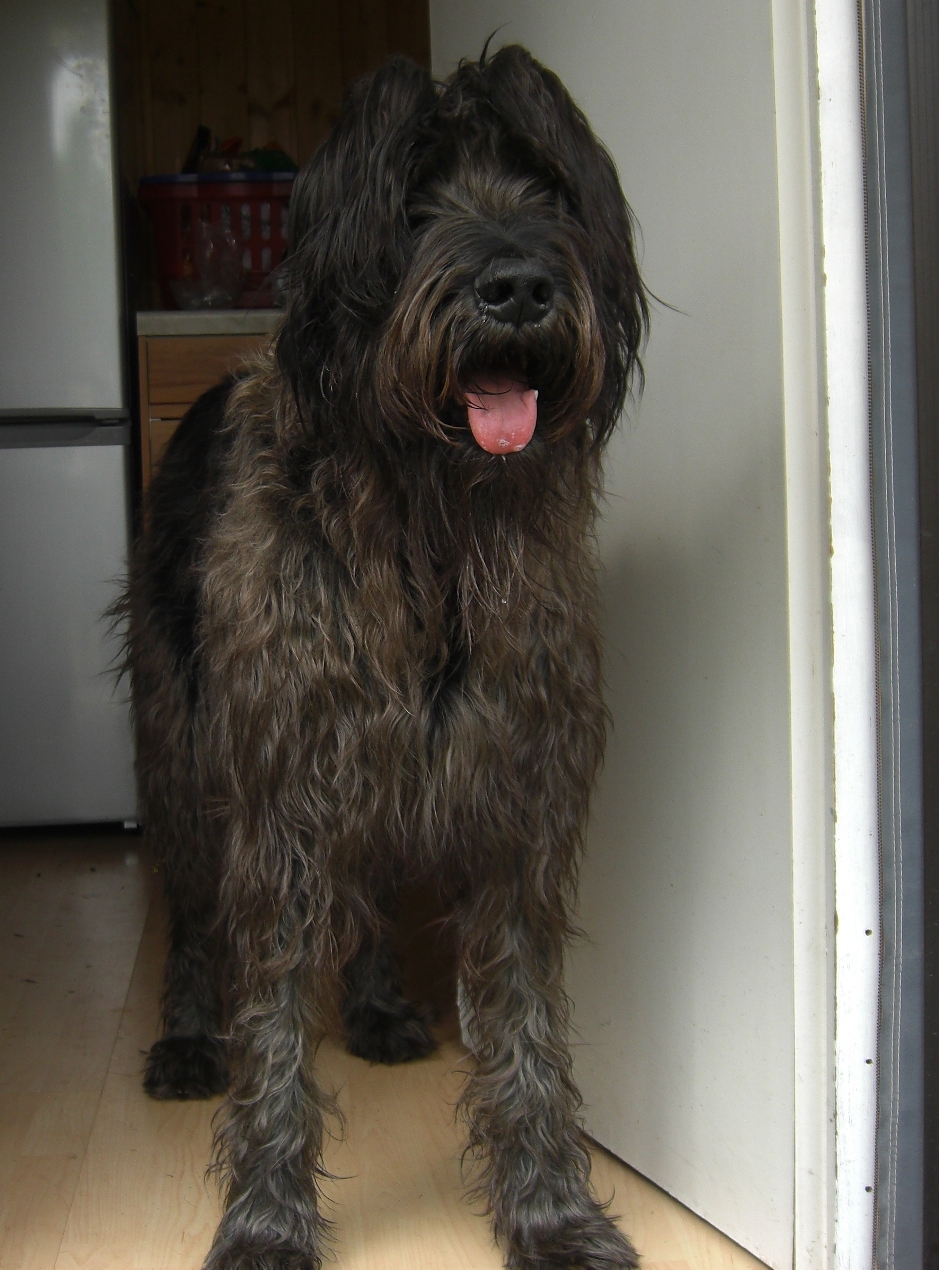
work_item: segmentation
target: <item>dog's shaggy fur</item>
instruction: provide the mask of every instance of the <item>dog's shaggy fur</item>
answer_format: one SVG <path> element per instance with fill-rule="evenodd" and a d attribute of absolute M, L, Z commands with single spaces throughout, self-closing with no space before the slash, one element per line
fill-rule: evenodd
<path fill-rule="evenodd" d="M 429 871 L 453 904 L 462 980 L 475 1012 L 479 1052 L 463 1100 L 478 1177 L 509 1267 L 633 1267 L 636 1255 L 593 1196 L 571 1067 L 562 965 L 589 796 L 604 744 L 593 536 L 601 454 L 623 404 L 647 316 L 628 211 L 612 163 L 557 78 L 517 46 L 459 68 L 443 85 L 401 60 L 349 90 L 341 122 L 298 179 L 291 210 L 291 302 L 274 352 L 202 398 L 179 428 L 153 484 L 126 603 L 141 787 L 148 832 L 162 862 L 172 921 L 162 1037 L 149 1053 L 145 1087 L 155 1098 L 203 1097 L 232 1087 L 216 1143 L 228 1204 L 206 1265 L 215 1270 L 311 1270 L 319 1265 L 328 1228 L 316 1205 L 324 1122 L 332 1105 L 317 1086 L 311 1059 L 334 1000 L 355 1054 L 386 1063 L 418 1057 L 434 1048 L 424 1017 L 403 995 L 384 931 L 400 878 Z M 525 449 L 502 456 L 482 449 L 467 425 L 468 394 L 502 374 L 539 390 L 537 430 Z"/>

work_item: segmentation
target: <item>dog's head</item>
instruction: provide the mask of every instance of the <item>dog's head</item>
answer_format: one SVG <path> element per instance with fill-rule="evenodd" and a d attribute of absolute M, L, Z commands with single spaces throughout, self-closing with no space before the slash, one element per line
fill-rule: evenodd
<path fill-rule="evenodd" d="M 646 323 L 646 304 L 633 249 L 632 219 L 611 160 L 557 77 L 517 46 L 475 63 L 465 63 L 442 85 L 409 61 L 397 60 L 350 90 L 338 125 L 298 178 L 291 206 L 291 304 L 277 352 L 304 416 L 341 439 L 363 429 L 379 444 L 411 447 L 429 443 L 482 475 L 498 454 L 526 464 L 566 443 L 581 453 L 600 451 L 622 408 Z"/>

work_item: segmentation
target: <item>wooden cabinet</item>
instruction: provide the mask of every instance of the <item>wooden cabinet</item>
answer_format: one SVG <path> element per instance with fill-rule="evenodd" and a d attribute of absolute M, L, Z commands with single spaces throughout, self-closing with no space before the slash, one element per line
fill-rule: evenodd
<path fill-rule="evenodd" d="M 242 333 L 156 334 L 143 332 L 138 335 L 142 484 L 146 488 L 168 442 L 183 416 L 198 397 L 271 339 L 271 330 Z M 168 320 L 171 315 L 154 315 Z"/>

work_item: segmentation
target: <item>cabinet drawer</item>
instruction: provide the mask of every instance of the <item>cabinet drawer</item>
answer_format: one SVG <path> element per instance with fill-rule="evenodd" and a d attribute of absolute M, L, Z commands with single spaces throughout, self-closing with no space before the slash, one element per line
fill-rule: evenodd
<path fill-rule="evenodd" d="M 271 337 L 267 335 L 251 335 L 239 336 L 224 335 L 220 336 L 171 336 L 149 337 L 147 343 L 148 394 L 151 405 L 175 403 L 188 407 L 203 393 L 239 365 L 244 358 L 263 347 Z M 151 409 L 151 415 L 159 412 Z"/>

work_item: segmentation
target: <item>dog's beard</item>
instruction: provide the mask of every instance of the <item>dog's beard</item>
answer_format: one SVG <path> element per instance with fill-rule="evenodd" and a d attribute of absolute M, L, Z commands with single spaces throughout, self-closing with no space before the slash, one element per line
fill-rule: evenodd
<path fill-rule="evenodd" d="M 487 317 L 473 293 L 473 278 L 487 260 L 478 247 L 455 255 L 442 233 L 417 255 L 397 294 L 395 307 L 379 344 L 375 383 L 383 417 L 399 434 L 416 441 L 423 437 L 446 443 L 462 456 L 519 456 L 535 437 L 549 445 L 585 426 L 603 385 L 604 351 L 591 292 L 576 254 L 568 244 L 552 244 L 550 255 L 555 282 L 555 305 L 544 319 L 517 327 Z"/>

